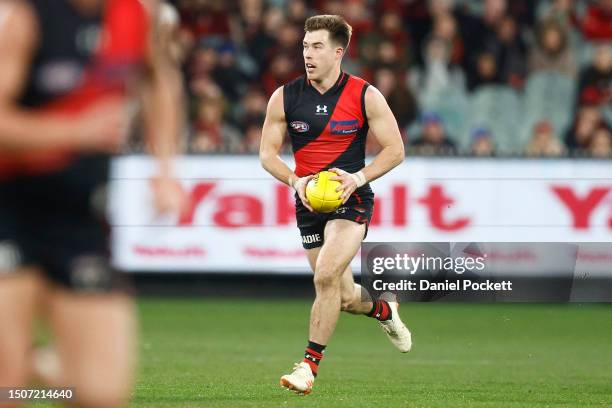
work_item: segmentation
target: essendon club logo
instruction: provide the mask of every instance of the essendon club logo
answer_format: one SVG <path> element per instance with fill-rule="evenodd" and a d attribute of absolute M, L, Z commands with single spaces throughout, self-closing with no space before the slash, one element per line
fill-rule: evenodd
<path fill-rule="evenodd" d="M 291 128 L 297 132 L 302 133 L 306 132 L 309 130 L 309 126 L 307 123 L 300 121 L 294 121 L 290 123 Z"/>
<path fill-rule="evenodd" d="M 351 134 L 357 132 L 359 129 L 359 120 L 339 120 L 341 121 L 331 120 L 330 125 L 331 135 L 338 135 Z"/>

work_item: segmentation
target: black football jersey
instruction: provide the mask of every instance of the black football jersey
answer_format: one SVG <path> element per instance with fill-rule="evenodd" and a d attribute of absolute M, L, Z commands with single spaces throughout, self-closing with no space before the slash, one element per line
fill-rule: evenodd
<path fill-rule="evenodd" d="M 289 134 L 296 164 L 295 174 L 301 177 L 336 167 L 351 173 L 361 170 L 365 165 L 365 145 L 368 126 L 365 108 L 365 93 L 369 84 L 362 79 L 342 72 L 334 85 L 322 94 L 313 87 L 304 75 L 284 86 L 284 108 L 288 134 Z"/>

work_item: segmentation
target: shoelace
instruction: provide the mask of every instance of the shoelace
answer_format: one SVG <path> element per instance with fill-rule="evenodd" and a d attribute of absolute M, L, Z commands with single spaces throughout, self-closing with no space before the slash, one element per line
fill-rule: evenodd
<path fill-rule="evenodd" d="M 293 374 L 297 373 L 299 371 L 305 371 L 306 369 L 305 367 L 300 364 L 302 363 L 294 363 Z"/>
<path fill-rule="evenodd" d="M 387 322 L 380 322 L 381 324 L 381 326 L 386 333 L 393 334 L 398 334 L 392 329 L 391 324 L 382 324 Z"/>

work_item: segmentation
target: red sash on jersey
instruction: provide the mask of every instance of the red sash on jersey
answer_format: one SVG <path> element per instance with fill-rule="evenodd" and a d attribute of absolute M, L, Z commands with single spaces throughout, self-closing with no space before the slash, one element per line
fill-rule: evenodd
<path fill-rule="evenodd" d="M 366 82 L 362 79 L 351 75 L 343 89 L 328 123 L 320 135 L 294 154 L 296 166 L 295 173 L 300 177 L 317 173 L 328 168 L 329 164 L 341 155 L 357 137 L 358 133 L 349 133 L 345 135 L 334 133 L 334 123 L 341 127 L 343 123 L 356 121 L 355 126 L 360 129 L 365 124 L 365 118 L 362 111 L 361 98 L 362 92 Z"/>

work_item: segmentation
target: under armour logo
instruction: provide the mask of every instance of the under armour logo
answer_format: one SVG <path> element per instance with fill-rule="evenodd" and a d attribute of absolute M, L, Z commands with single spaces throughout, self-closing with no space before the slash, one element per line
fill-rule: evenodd
<path fill-rule="evenodd" d="M 326 114 L 328 114 L 327 107 L 328 109 L 327 105 L 317 105 L 316 108 L 316 114 L 328 115 Z"/>

